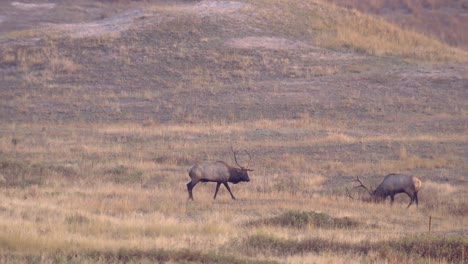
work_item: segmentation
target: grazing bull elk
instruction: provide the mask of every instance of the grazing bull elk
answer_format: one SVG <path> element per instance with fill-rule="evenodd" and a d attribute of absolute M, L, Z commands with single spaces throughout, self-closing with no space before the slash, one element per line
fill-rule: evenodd
<path fill-rule="evenodd" d="M 189 174 L 191 181 L 187 185 L 189 195 L 189 199 L 193 200 L 192 190 L 198 182 L 216 182 L 217 184 L 215 193 L 213 199 L 216 199 L 217 194 L 219 190 L 221 184 L 223 184 L 229 192 L 231 196 L 234 201 L 236 199 L 232 193 L 228 184 L 228 182 L 236 184 L 243 181 L 248 182 L 250 181 L 248 174 L 249 171 L 254 171 L 251 169 L 247 169 L 250 163 L 251 157 L 249 153 L 245 151 L 249 157 L 249 161 L 247 167 L 240 166 L 237 160 L 236 153 L 231 147 L 232 153 L 233 151 L 235 161 L 239 168 L 233 167 L 229 165 L 223 161 L 209 162 L 203 162 L 195 165 L 189 170 Z"/>
<path fill-rule="evenodd" d="M 411 200 L 407 207 L 408 209 L 415 200 L 417 207 L 418 205 L 418 199 L 417 195 L 423 183 L 416 177 L 408 175 L 398 174 L 388 174 L 380 184 L 375 190 L 371 192 L 361 181 L 358 176 L 356 181 L 361 185 L 353 187 L 355 188 L 363 187 L 370 195 L 373 201 L 378 202 L 383 202 L 389 195 L 391 199 L 391 205 L 394 201 L 394 196 L 399 193 L 405 193 L 409 196 Z M 347 189 L 349 197 L 353 198 Z"/>

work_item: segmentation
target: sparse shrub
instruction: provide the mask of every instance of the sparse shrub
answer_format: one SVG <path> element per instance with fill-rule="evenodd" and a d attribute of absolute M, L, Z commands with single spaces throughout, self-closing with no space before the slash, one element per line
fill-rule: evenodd
<path fill-rule="evenodd" d="M 184 166 L 191 165 L 193 162 L 192 158 L 190 156 L 182 155 L 175 155 L 177 156 L 171 155 L 160 155 L 156 157 L 155 156 L 154 160 L 156 163 L 161 164 L 169 164 L 173 165 Z"/>
<path fill-rule="evenodd" d="M 259 220 L 249 223 L 255 225 L 269 225 L 285 227 L 302 229 L 307 227 L 312 226 L 319 228 L 354 228 L 360 225 L 358 222 L 348 217 L 340 218 L 335 218 L 327 214 L 319 212 L 312 212 L 289 211 L 278 216 Z"/>
<path fill-rule="evenodd" d="M 34 167 L 25 162 L 21 161 L 5 159 L 6 160 L 0 160 L 0 175 L 2 175 L 2 180 L 0 180 L 0 184 L 5 186 L 12 187 L 18 186 L 25 187 L 35 185 L 39 185 L 43 184 L 43 179 L 39 171 Z"/>
<path fill-rule="evenodd" d="M 15 53 L 13 49 L 9 48 L 10 49 L 4 49 L 0 50 L 0 64 L 9 65 L 14 65 L 16 62 L 16 58 Z"/>
<path fill-rule="evenodd" d="M 42 185 L 46 183 L 48 179 L 55 177 L 63 177 L 71 179 L 79 175 L 78 165 L 68 164 L 58 164 L 36 163 L 31 164 L 25 161 L 10 159 L 0 160 L 0 185 L 11 187 L 25 187 L 35 185 Z"/>
<path fill-rule="evenodd" d="M 112 168 L 105 171 L 106 174 L 119 175 L 126 174 L 128 172 L 128 168 L 122 165 L 118 165 L 118 166 Z"/>
<path fill-rule="evenodd" d="M 66 225 L 68 231 L 74 233 L 80 233 L 84 231 L 82 230 L 89 230 L 92 222 L 91 219 L 86 216 L 79 213 L 73 213 L 75 214 L 67 215 L 64 220 L 64 224 Z"/>
<path fill-rule="evenodd" d="M 43 177 L 46 176 L 52 176 L 56 175 L 61 176 L 68 178 L 73 178 L 73 177 L 78 175 L 78 171 L 77 166 L 76 166 L 69 164 L 42 164 L 38 163 L 40 164 L 33 164 L 32 163 L 31 168 L 34 173 L 38 174 Z"/>
<path fill-rule="evenodd" d="M 260 253 L 267 255 L 273 254 L 279 256 L 285 256 L 308 252 L 313 252 L 318 253 L 326 251 L 340 251 L 339 249 L 343 249 L 342 251 L 345 251 L 349 249 L 350 245 L 339 242 L 335 242 L 320 238 L 312 238 L 300 241 L 285 239 L 262 233 L 258 233 L 247 238 L 239 245 L 241 249 L 246 251 L 247 254 L 252 255 Z"/>
<path fill-rule="evenodd" d="M 283 239 L 264 233 L 259 233 L 249 237 L 240 243 L 239 247 L 243 250 L 250 255 L 254 255 L 258 253 L 263 253 L 267 255 L 270 252 L 276 252 L 276 254 L 280 253 L 282 255 L 286 254 L 290 245 L 287 240 Z"/>
<path fill-rule="evenodd" d="M 122 165 L 120 165 L 105 171 L 105 173 L 111 175 L 111 179 L 110 180 L 120 184 L 131 183 L 135 183 L 142 182 L 143 178 L 143 172 L 138 170 L 132 170 Z"/>
<path fill-rule="evenodd" d="M 277 181 L 273 186 L 273 189 L 279 193 L 280 192 L 284 192 L 288 193 L 292 195 L 297 195 L 298 193 L 299 192 L 303 190 L 302 186 L 304 186 L 304 183 L 302 179 L 298 177 L 280 177 Z"/>
<path fill-rule="evenodd" d="M 87 217 L 77 213 L 76 214 L 70 215 L 65 218 L 65 222 L 70 225 L 79 225 L 86 224 L 90 223 L 90 219 Z"/>
<path fill-rule="evenodd" d="M 65 165 L 59 164 L 61 165 L 52 165 L 49 167 L 50 169 L 58 174 L 68 178 L 71 178 L 78 175 L 79 173 L 79 169 L 78 165 L 70 164 L 63 164 Z"/>

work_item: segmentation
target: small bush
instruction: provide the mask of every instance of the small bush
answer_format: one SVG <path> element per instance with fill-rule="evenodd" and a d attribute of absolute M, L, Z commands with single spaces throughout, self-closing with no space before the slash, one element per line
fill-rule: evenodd
<path fill-rule="evenodd" d="M 319 212 L 319 213 L 311 211 L 311 212 L 288 211 L 288 212 L 281 214 L 281 215 L 252 222 L 249 224 L 256 225 L 269 225 L 285 227 L 302 229 L 307 227 L 312 226 L 319 228 L 324 228 L 328 229 L 335 228 L 354 228 L 360 225 L 358 222 L 348 217 L 340 218 L 336 218 L 324 213 Z"/>
<path fill-rule="evenodd" d="M 0 182 L 0 185 L 11 187 L 26 187 L 34 185 L 39 185 L 43 184 L 42 171 L 37 169 L 37 166 L 32 166 L 26 162 L 15 160 L 0 160 L 0 175 L 2 175 Z"/>
<path fill-rule="evenodd" d="M 88 224 L 90 223 L 90 219 L 88 217 L 78 214 L 72 214 L 74 215 L 67 216 L 65 220 L 66 223 L 70 225 L 79 225 Z"/>
<path fill-rule="evenodd" d="M 171 155 L 160 155 L 154 158 L 154 162 L 160 164 L 169 164 L 173 165 L 184 166 L 191 165 L 193 162 L 192 158 L 190 156 L 182 155 L 175 155 L 177 156 Z"/>
<path fill-rule="evenodd" d="M 111 175 L 111 181 L 121 184 L 130 183 L 135 183 L 142 182 L 143 180 L 143 172 L 138 170 L 132 170 L 122 165 L 120 165 L 113 168 L 109 169 L 105 171 L 105 174 Z"/>
<path fill-rule="evenodd" d="M 109 169 L 105 171 L 106 174 L 119 175 L 126 174 L 128 172 L 128 168 L 122 165 L 120 165 Z"/>
<path fill-rule="evenodd" d="M 323 238 L 312 238 L 301 241 L 280 238 L 270 235 L 261 233 L 250 236 L 240 244 L 241 249 L 251 256 L 260 253 L 267 255 L 285 256 L 305 253 L 310 252 L 318 253 L 328 251 L 336 252 L 345 251 L 349 251 L 351 245 L 349 244 L 327 240 Z"/>

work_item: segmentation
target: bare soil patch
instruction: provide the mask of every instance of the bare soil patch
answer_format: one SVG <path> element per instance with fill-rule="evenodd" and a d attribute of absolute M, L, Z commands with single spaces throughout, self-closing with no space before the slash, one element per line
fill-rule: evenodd
<path fill-rule="evenodd" d="M 246 7 L 249 7 L 247 3 L 232 1 L 209 1 L 205 0 L 198 3 L 192 7 L 192 11 L 204 15 L 210 15 L 214 13 L 217 14 L 222 14 L 234 12 Z"/>
<path fill-rule="evenodd" d="M 307 43 L 280 38 L 270 37 L 266 36 L 264 37 L 260 37 L 254 36 L 256 37 L 247 37 L 243 38 L 233 39 L 227 42 L 228 45 L 235 48 L 248 49 L 263 48 L 275 50 L 303 49 L 307 48 L 309 49 L 313 48 L 312 46 L 307 44 Z"/>
<path fill-rule="evenodd" d="M 51 9 L 55 7 L 57 5 L 54 3 L 28 3 L 16 2 L 12 2 L 11 5 L 17 8 L 24 10 L 46 9 Z"/>
<path fill-rule="evenodd" d="M 106 35 L 110 34 L 114 34 L 128 30 L 132 25 L 134 21 L 145 18 L 145 12 L 138 10 L 131 10 L 97 21 L 90 22 L 86 23 L 64 24 L 60 24 L 50 25 L 50 30 L 54 31 L 63 36 L 78 37 L 89 37 Z"/>

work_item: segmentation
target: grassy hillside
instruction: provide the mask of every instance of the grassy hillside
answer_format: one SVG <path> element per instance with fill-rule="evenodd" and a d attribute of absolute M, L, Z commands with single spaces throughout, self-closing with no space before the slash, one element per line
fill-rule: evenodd
<path fill-rule="evenodd" d="M 0 4 L 0 201 L 0 263 L 53 262 L 106 263 L 151 262 L 174 263 L 384 263 L 450 263 L 467 261 L 468 248 L 466 220 L 468 215 L 466 165 L 467 134 L 467 52 L 374 18 L 320 1 L 94 1 L 80 0 Z M 252 156 L 251 182 L 230 186 L 238 201 L 232 201 L 224 188 L 213 201 L 214 183 L 198 184 L 194 190 L 195 202 L 187 201 L 188 168 L 200 160 L 222 160 L 235 165 L 230 146 L 242 153 L 246 149 Z M 351 200 L 346 193 L 357 175 L 373 189 L 388 173 L 407 173 L 419 177 L 424 183 L 419 195 L 420 207 L 405 208 L 410 199 L 404 194 L 397 196 L 395 205 L 366 203 L 366 193 L 357 189 L 352 190 L 356 200 Z M 240 153 L 239 164 L 245 164 L 248 158 Z M 429 217 L 432 222 L 431 233 L 428 229 Z"/>
<path fill-rule="evenodd" d="M 265 1 L 267 6 L 262 9 L 263 16 L 268 28 L 273 29 L 275 33 L 304 37 L 325 48 L 349 48 L 357 52 L 380 56 L 396 56 L 404 58 L 435 62 L 459 61 L 466 62 L 467 58 L 466 52 L 450 48 L 439 42 L 412 31 L 403 30 L 378 18 L 365 15 L 353 10 L 347 10 L 327 4 L 321 1 L 278 1 Z"/>
<path fill-rule="evenodd" d="M 396 1 L 392 0 L 348 1 L 350 0 L 331 0 L 337 4 L 349 8 L 355 8 L 359 11 L 376 15 L 383 17 L 387 20 L 402 27 L 418 31 L 430 36 L 433 36 L 438 39 L 453 46 L 460 47 L 466 50 L 468 47 L 468 36 L 464 27 L 468 22 L 468 19 L 465 14 L 468 8 L 467 2 L 454 0 L 446 1 L 448 0 L 413 0 L 409 1 L 405 0 Z"/>

